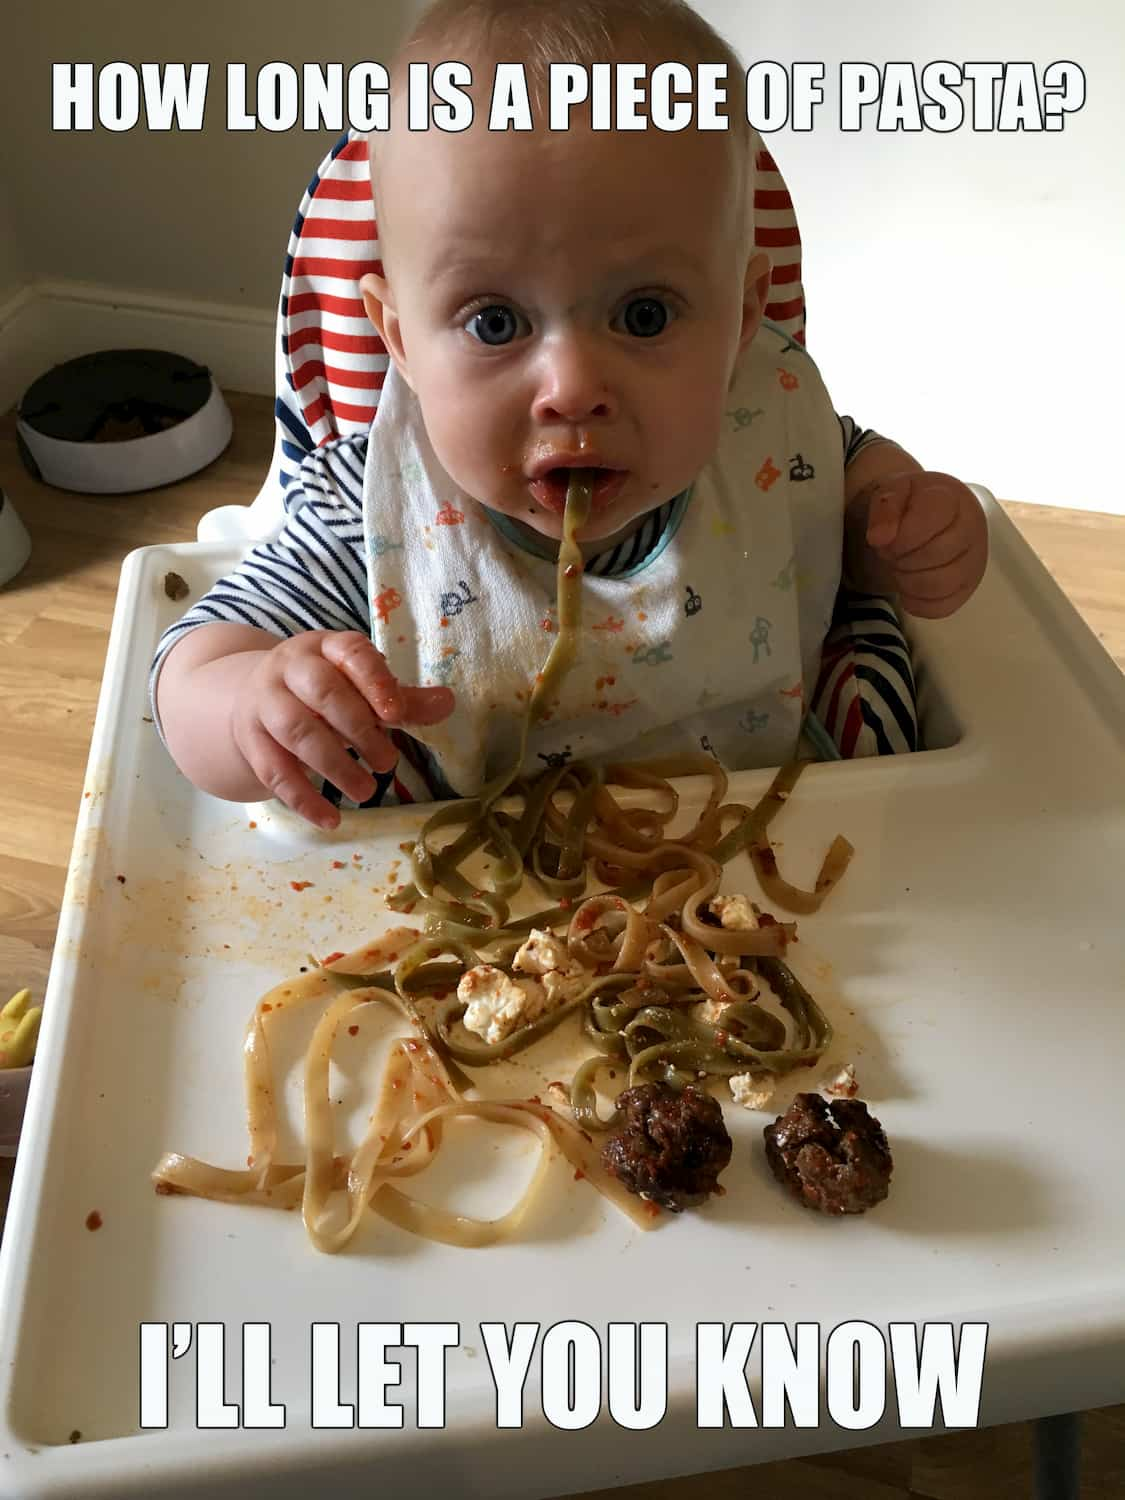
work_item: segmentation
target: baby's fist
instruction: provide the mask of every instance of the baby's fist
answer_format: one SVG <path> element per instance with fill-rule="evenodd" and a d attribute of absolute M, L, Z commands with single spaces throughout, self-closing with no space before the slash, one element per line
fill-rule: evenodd
<path fill-rule="evenodd" d="M 935 472 L 907 472 L 884 479 L 876 487 L 867 513 L 866 542 L 889 575 L 904 610 L 917 617 L 936 619 L 954 614 L 973 594 L 985 572 L 988 556 L 988 525 L 981 506 L 969 488 L 951 475 Z"/>

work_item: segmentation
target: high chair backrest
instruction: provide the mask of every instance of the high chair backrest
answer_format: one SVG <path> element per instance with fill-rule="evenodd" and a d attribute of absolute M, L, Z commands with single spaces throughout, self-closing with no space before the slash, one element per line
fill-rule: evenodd
<path fill-rule="evenodd" d="M 367 137 L 352 131 L 341 138 L 319 167 L 301 201 L 289 243 L 281 289 L 278 324 L 275 452 L 265 484 L 251 507 L 226 507 L 202 517 L 198 533 L 200 540 L 269 537 L 278 530 L 284 519 L 283 494 L 307 453 L 335 439 L 365 433 L 375 419 L 389 358 L 365 313 L 357 284 L 365 273 L 381 270 L 376 212 L 370 193 Z M 757 132 L 751 132 L 757 170 L 754 197 L 756 247 L 768 253 L 772 263 L 770 296 L 765 315 L 794 339 L 804 343 L 805 314 L 799 229 L 786 184 Z"/>

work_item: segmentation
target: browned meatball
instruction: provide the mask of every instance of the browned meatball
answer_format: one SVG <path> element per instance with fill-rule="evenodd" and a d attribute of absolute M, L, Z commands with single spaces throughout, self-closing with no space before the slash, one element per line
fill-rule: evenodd
<path fill-rule="evenodd" d="M 871 1115 L 863 1101 L 851 1099 L 828 1102 L 815 1093 L 798 1094 L 789 1109 L 765 1130 L 766 1153 L 773 1173 L 804 1205 L 829 1214 L 862 1213 L 887 1197 L 893 1165 L 887 1139 L 880 1122 Z"/>
<path fill-rule="evenodd" d="M 720 1191 L 717 1178 L 730 1161 L 732 1147 L 719 1104 L 707 1093 L 690 1085 L 679 1091 L 663 1085 L 649 1084 L 624 1091 L 615 1102 L 625 1117 L 625 1125 L 608 1140 L 602 1152 L 606 1168 L 632 1192 L 674 1212 L 703 1203 L 710 1194 Z"/>

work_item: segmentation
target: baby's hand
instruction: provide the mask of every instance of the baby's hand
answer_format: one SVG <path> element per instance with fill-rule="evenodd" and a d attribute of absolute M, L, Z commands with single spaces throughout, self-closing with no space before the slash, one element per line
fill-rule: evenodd
<path fill-rule="evenodd" d="M 446 687 L 423 688 L 400 685 L 371 641 L 358 632 L 312 631 L 294 636 L 265 653 L 246 681 L 233 709 L 232 732 L 237 748 L 263 787 L 295 812 L 323 829 L 337 826 L 339 811 L 314 789 L 304 773 L 305 766 L 323 775 L 356 802 L 364 802 L 376 789 L 372 776 L 347 753 L 352 746 L 377 773 L 392 769 L 399 754 L 381 726 L 436 723 L 447 717 L 455 704 L 452 692 Z"/>
<path fill-rule="evenodd" d="M 982 579 L 988 559 L 988 530 L 983 510 L 969 488 L 951 476 L 938 472 L 901 473 L 878 482 L 868 512 L 865 540 L 888 573 L 904 609 L 913 616 L 935 619 L 951 615 L 967 601 Z"/>

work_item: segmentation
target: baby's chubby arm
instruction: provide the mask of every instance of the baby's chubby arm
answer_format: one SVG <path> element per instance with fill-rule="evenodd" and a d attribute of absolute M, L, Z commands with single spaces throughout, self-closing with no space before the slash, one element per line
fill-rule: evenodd
<path fill-rule="evenodd" d="M 383 727 L 441 722 L 453 710 L 453 694 L 445 687 L 420 688 L 400 684 L 370 640 L 358 631 L 307 630 L 285 640 L 251 626 L 217 623 L 194 628 L 169 651 L 157 682 L 157 704 L 166 745 L 182 772 L 199 788 L 228 801 L 254 801 L 275 797 L 313 824 L 329 829 L 339 824 L 339 812 L 313 788 L 305 774 L 305 766 L 328 778 L 352 799 L 360 803 L 375 791 L 371 775 L 346 752 L 351 745 L 377 773 L 391 769 L 398 756 Z"/>
<path fill-rule="evenodd" d="M 988 560 L 988 529 L 982 508 L 970 489 L 951 475 L 925 471 L 908 453 L 889 441 L 880 441 L 863 448 L 845 469 L 846 507 L 845 511 L 844 578 L 848 584 L 863 591 L 897 595 L 904 610 L 914 616 L 937 619 L 951 615 L 967 601 L 982 579 Z"/>

